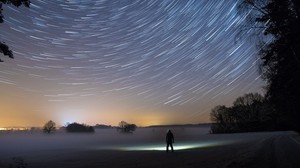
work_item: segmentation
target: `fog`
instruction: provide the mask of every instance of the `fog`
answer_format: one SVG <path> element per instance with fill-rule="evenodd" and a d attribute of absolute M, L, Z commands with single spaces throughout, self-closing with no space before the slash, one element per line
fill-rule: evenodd
<path fill-rule="evenodd" d="M 138 128 L 135 132 L 131 133 L 121 133 L 114 129 L 95 129 L 95 133 L 71 133 L 59 132 L 51 134 L 46 134 L 39 132 L 29 133 L 31 132 L 26 132 L 0 133 L 0 155 L 8 156 L 23 155 L 29 155 L 38 152 L 53 151 L 57 150 L 61 151 L 72 150 L 91 150 L 95 149 L 100 150 L 118 150 L 119 147 L 130 146 L 136 146 L 148 144 L 157 145 L 164 145 L 165 139 L 165 134 L 169 128 Z M 184 142 L 195 139 L 199 136 L 209 134 L 209 127 L 178 127 L 176 128 L 171 128 L 175 136 L 175 143 Z"/>
<path fill-rule="evenodd" d="M 41 132 L 36 132 L 32 133 L 28 132 L 18 133 L 12 133 L 0 134 L 0 157 L 5 160 L 9 160 L 13 157 L 21 157 L 38 159 L 39 158 L 45 158 L 69 156 L 77 152 L 88 151 L 101 151 L 108 150 L 112 151 L 149 150 L 165 150 L 165 136 L 168 129 L 171 129 L 175 137 L 175 141 L 174 146 L 175 150 L 197 148 L 206 148 L 248 141 L 265 137 L 271 136 L 273 133 L 256 133 L 254 137 L 251 133 L 245 134 L 223 134 L 215 135 L 209 134 L 209 126 L 202 126 L 200 127 L 180 127 L 170 128 L 166 127 L 144 128 L 139 128 L 133 133 L 121 133 L 114 129 L 96 129 L 94 133 L 72 133 L 58 132 L 51 134 L 45 134 Z"/>
<path fill-rule="evenodd" d="M 273 137 L 286 135 L 290 136 L 291 132 L 274 132 L 252 133 L 222 134 L 209 134 L 210 126 L 200 126 L 198 127 L 176 127 L 170 128 L 166 127 L 144 128 L 138 128 L 134 133 L 121 133 L 114 129 L 96 129 L 94 133 L 68 133 L 61 131 L 51 134 L 45 134 L 41 132 L 22 132 L 0 133 L 0 167 L 5 167 L 13 162 L 11 158 L 19 157 L 30 163 L 31 167 L 56 167 L 59 165 L 62 167 L 73 167 L 74 164 L 82 163 L 83 165 L 103 164 L 109 165 L 114 164 L 118 167 L 122 164 L 132 164 L 136 162 L 135 158 L 142 154 L 141 159 L 161 157 L 167 157 L 163 155 L 165 148 L 165 138 L 167 130 L 171 129 L 175 137 L 174 149 L 176 153 L 180 152 L 182 157 L 191 152 L 190 159 L 193 162 L 197 162 L 197 155 L 202 155 L 211 160 L 211 164 L 215 164 L 212 157 L 219 153 L 223 157 L 231 156 L 234 150 L 240 151 L 240 145 L 245 144 L 244 148 L 248 150 L 254 150 L 251 148 L 248 149 L 247 144 L 254 142 L 259 145 L 255 145 L 258 150 L 263 146 L 263 142 Z M 121 163 L 114 163 L 114 158 L 123 159 Z M 139 151 L 143 153 L 129 152 L 127 151 Z M 192 154 L 196 150 L 199 154 Z M 161 160 L 163 163 L 168 161 Z M 152 164 L 160 164 L 158 162 Z"/>

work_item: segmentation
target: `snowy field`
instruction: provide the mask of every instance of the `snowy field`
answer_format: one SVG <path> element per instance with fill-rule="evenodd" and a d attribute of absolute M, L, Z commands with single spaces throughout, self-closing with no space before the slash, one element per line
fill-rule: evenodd
<path fill-rule="evenodd" d="M 213 135 L 209 134 L 209 127 L 175 127 L 170 129 L 174 132 L 175 140 L 174 147 L 175 153 L 165 153 L 165 135 L 168 128 L 139 128 L 132 134 L 119 133 L 114 129 L 96 129 L 96 132 L 91 134 L 79 133 L 57 133 L 50 135 L 39 133 L 18 133 L 0 134 L 0 168 L 7 168 L 11 165 L 18 164 L 12 158 L 16 157 L 21 158 L 28 164 L 27 168 L 48 168 L 111 167 L 186 167 L 290 167 L 300 167 L 300 139 L 298 134 L 294 132 L 275 132 L 253 133 L 231 134 L 221 134 Z"/>

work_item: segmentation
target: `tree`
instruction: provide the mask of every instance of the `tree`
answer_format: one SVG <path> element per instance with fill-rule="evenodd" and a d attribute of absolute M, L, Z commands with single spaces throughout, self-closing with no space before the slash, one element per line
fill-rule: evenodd
<path fill-rule="evenodd" d="M 2 8 L 2 4 L 11 4 L 17 7 L 21 6 L 22 5 L 26 6 L 24 7 L 29 7 L 30 5 L 30 0 L 0 0 L 0 23 L 3 23 L 4 21 L 3 19 L 4 17 L 2 13 L 3 9 Z M 9 49 L 8 45 L 3 42 L 0 42 L 0 53 L 3 53 L 4 56 L 8 56 L 8 57 L 13 59 L 14 58 L 13 55 L 12 51 Z M 0 62 L 2 62 L 4 61 L 0 59 Z"/>
<path fill-rule="evenodd" d="M 85 124 L 81 124 L 74 122 L 75 123 L 68 124 L 66 127 L 66 131 L 69 132 L 87 132 L 91 133 L 95 132 L 94 128 L 91 126 Z"/>
<path fill-rule="evenodd" d="M 213 122 L 211 129 L 212 133 L 216 133 L 231 132 L 232 123 L 234 123 L 230 116 L 230 109 L 223 105 L 219 105 L 215 107 L 214 107 L 211 112 L 210 115 L 211 119 Z"/>
<path fill-rule="evenodd" d="M 273 111 L 271 107 L 268 102 L 267 102 L 263 96 L 257 93 L 248 93 L 250 94 L 245 94 L 245 95 L 236 99 L 233 104 L 233 108 L 236 112 L 238 116 L 236 117 L 239 119 L 238 124 L 239 129 L 246 131 L 254 131 L 269 130 L 274 127 L 270 125 L 272 125 L 274 120 Z"/>
<path fill-rule="evenodd" d="M 49 121 L 44 125 L 43 130 L 44 133 L 48 133 L 48 134 L 52 133 L 56 130 L 56 126 L 55 122 L 54 122 L 51 120 Z"/>
<path fill-rule="evenodd" d="M 233 106 L 249 106 L 256 103 L 262 103 L 264 101 L 264 97 L 261 95 L 257 93 L 248 93 L 241 97 L 239 97 L 235 100 L 233 104 L 235 105 Z"/>
<path fill-rule="evenodd" d="M 212 133 L 223 133 L 240 132 L 244 132 L 274 130 L 274 118 L 272 115 L 272 109 L 268 102 L 266 102 L 263 96 L 257 93 L 249 93 L 237 98 L 234 102 L 232 107 L 221 106 L 217 106 L 213 108 L 210 114 L 211 115 L 211 119 L 214 123 L 212 125 L 211 129 Z"/>
<path fill-rule="evenodd" d="M 131 133 L 135 131 L 137 126 L 134 124 L 130 124 L 124 121 L 121 121 L 119 124 L 118 130 L 121 132 L 126 133 Z"/>
<path fill-rule="evenodd" d="M 263 77 L 267 82 L 267 92 L 266 97 L 275 108 L 276 121 L 278 129 L 293 129 L 297 131 L 300 131 L 300 82 L 300 12 L 300 0 L 244 0 L 240 5 L 240 10 L 249 13 L 250 8 L 252 12 L 248 15 L 248 28 L 256 28 L 259 37 L 266 40 L 261 42 L 262 44 L 260 52 L 260 57 L 262 61 L 261 68 Z M 262 35 L 258 33 L 262 31 Z"/>

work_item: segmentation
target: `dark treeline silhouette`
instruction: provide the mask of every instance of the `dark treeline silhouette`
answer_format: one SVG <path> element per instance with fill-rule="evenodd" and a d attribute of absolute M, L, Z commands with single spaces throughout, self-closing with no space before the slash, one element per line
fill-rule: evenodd
<path fill-rule="evenodd" d="M 275 108 L 274 116 L 275 114 L 276 129 L 281 130 L 291 129 L 300 132 L 300 60 L 300 0 L 243 0 L 239 6 L 240 12 L 244 12 L 248 14 L 246 19 L 249 21 L 245 28 L 257 30 L 255 31 L 260 43 L 261 73 L 267 84 L 266 90 L 267 92 L 265 97 Z"/>
<path fill-rule="evenodd" d="M 84 124 L 80 124 L 75 122 L 73 123 L 69 123 L 66 127 L 66 131 L 69 132 L 73 133 L 74 132 L 88 132 L 92 133 L 95 132 L 94 127 Z"/>
<path fill-rule="evenodd" d="M 214 122 L 211 127 L 211 133 L 227 133 L 242 132 L 265 131 L 271 131 L 275 129 L 275 125 L 274 121 L 275 117 L 273 111 L 274 111 L 271 105 L 267 102 L 263 96 L 257 93 L 249 93 L 237 98 L 234 102 L 232 107 L 227 107 L 222 105 L 214 107 L 210 113 L 211 117 L 211 120 Z"/>
<path fill-rule="evenodd" d="M 114 128 L 114 127 L 110 125 L 101 124 L 97 124 L 93 127 L 97 129 L 107 129 Z"/>
<path fill-rule="evenodd" d="M 29 7 L 30 5 L 30 0 L 0 0 L 0 23 L 3 23 L 4 21 L 4 17 L 2 13 L 3 10 L 2 7 L 3 4 L 9 4 L 7 5 L 11 4 L 17 7 L 20 7 L 18 6 L 24 5 L 25 7 Z M 13 55 L 12 51 L 9 49 L 8 45 L 3 42 L 0 41 L 0 53 L 3 53 L 4 56 L 8 56 L 10 58 L 14 58 Z M 0 62 L 2 62 L 4 61 L 0 59 Z"/>
<path fill-rule="evenodd" d="M 137 127 L 135 124 L 130 124 L 124 121 L 121 121 L 119 124 L 118 128 L 117 128 L 119 132 L 124 133 L 131 133 L 135 131 Z"/>

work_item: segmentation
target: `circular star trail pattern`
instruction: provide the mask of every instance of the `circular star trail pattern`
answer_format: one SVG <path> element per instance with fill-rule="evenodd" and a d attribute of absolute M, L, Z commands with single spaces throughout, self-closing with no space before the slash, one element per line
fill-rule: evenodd
<path fill-rule="evenodd" d="M 90 106 L 110 103 L 117 107 L 119 103 L 131 104 L 130 108 L 146 115 L 145 109 L 160 109 L 159 111 L 174 111 L 174 115 L 182 116 L 185 123 L 209 122 L 209 111 L 215 106 L 221 104 L 230 105 L 235 98 L 249 92 L 260 92 L 263 85 L 258 72 L 258 56 L 255 40 L 251 40 L 251 33 L 246 34 L 243 38 L 236 40 L 242 24 L 245 24 L 245 16 L 238 14 L 236 1 L 232 0 L 209 1 L 185 0 L 70 0 L 59 0 L 53 1 L 39 0 L 33 1 L 29 9 L 23 7 L 17 8 L 8 5 L 4 5 L 5 22 L 1 24 L 1 32 L 0 37 L 13 51 L 16 59 L 12 60 L 2 57 L 5 62 L 0 65 L 0 84 L 3 99 L 10 96 L 14 99 L 18 98 L 22 100 L 30 98 L 37 110 L 43 106 L 57 106 L 67 108 L 76 104 L 80 103 Z M 100 109 L 97 113 L 104 113 Z M 174 120 L 177 124 L 181 120 Z M 89 107 L 84 112 L 88 113 Z"/>

